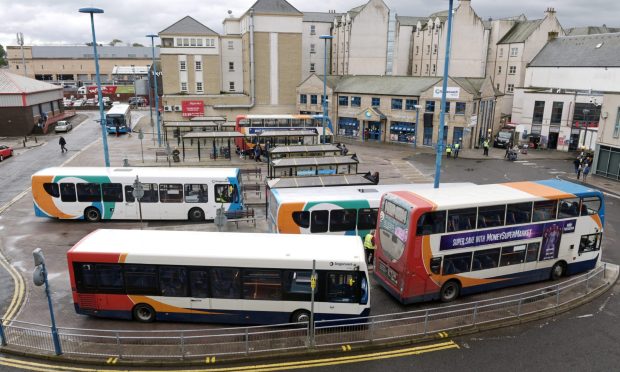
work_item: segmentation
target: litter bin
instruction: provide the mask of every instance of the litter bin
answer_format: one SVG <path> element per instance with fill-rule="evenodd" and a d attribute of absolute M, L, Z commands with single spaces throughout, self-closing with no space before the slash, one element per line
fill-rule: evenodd
<path fill-rule="evenodd" d="M 177 149 L 176 149 L 172 151 L 173 161 L 176 162 L 180 162 L 180 156 L 179 158 L 180 151 Z"/>

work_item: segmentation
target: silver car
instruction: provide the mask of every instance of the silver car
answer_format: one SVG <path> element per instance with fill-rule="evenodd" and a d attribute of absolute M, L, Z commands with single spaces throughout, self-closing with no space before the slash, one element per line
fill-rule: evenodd
<path fill-rule="evenodd" d="M 72 129 L 72 125 L 69 121 L 61 120 L 63 121 L 58 121 L 55 127 L 55 131 L 56 133 L 61 132 L 67 132 L 71 130 Z"/>

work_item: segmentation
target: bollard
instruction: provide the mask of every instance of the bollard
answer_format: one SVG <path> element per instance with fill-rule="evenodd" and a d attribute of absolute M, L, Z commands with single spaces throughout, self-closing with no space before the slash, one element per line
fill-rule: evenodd
<path fill-rule="evenodd" d="M 34 137 L 35 143 L 38 143 L 37 137 L 35 135 Z"/>
<path fill-rule="evenodd" d="M 4 327 L 3 322 L 4 322 L 1 318 L 0 321 L 0 346 L 6 346 L 7 344 L 4 332 Z"/>
<path fill-rule="evenodd" d="M 245 328 L 245 354 L 246 356 L 249 355 L 249 335 L 248 328 Z"/>
<path fill-rule="evenodd" d="M 119 332 L 116 332 L 116 334 L 117 350 L 119 359 L 122 359 L 122 348 L 119 335 Z"/>
<path fill-rule="evenodd" d="M 184 332 L 181 332 L 181 359 L 184 360 L 185 360 L 185 345 L 184 336 Z"/>

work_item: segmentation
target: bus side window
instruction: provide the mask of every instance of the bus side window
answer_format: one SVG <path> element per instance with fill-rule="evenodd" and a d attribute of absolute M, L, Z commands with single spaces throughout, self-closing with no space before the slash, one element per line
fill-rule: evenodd
<path fill-rule="evenodd" d="M 44 183 L 43 186 L 44 190 L 51 196 L 55 198 L 58 198 L 60 195 L 59 187 L 57 183 Z"/>
<path fill-rule="evenodd" d="M 161 295 L 158 293 L 157 270 L 156 266 L 146 265 L 128 265 L 126 264 L 124 268 L 126 286 L 127 294 Z"/>
<path fill-rule="evenodd" d="M 564 199 L 560 200 L 558 219 L 575 217 L 579 216 L 580 210 L 579 206 L 580 204 L 580 198 L 572 198 L 568 199 Z"/>
<path fill-rule="evenodd" d="M 358 212 L 358 219 L 357 230 L 368 230 L 375 229 L 377 224 L 378 209 L 374 208 L 375 209 L 360 209 Z"/>
<path fill-rule="evenodd" d="M 101 191 L 99 183 L 79 183 L 75 186 L 77 186 L 77 196 L 79 202 L 101 202 Z"/>
<path fill-rule="evenodd" d="M 110 290 L 121 291 L 123 288 L 123 278 L 122 273 L 121 266 L 116 264 L 96 264 L 96 273 L 99 290 L 105 290 L 112 291 Z"/>
<path fill-rule="evenodd" d="M 597 197 L 589 197 L 587 198 L 583 198 L 582 201 L 581 214 L 582 216 L 589 215 L 593 215 L 598 213 L 601 207 L 601 199 Z"/>
<path fill-rule="evenodd" d="M 185 184 L 185 203 L 204 203 L 208 202 L 208 184 Z"/>
<path fill-rule="evenodd" d="M 131 203 L 135 202 L 135 199 L 133 195 L 133 186 L 129 185 L 125 185 L 125 199 L 127 203 Z"/>
<path fill-rule="evenodd" d="M 106 202 L 123 202 L 123 198 L 122 185 L 119 183 L 102 183 L 101 186 L 103 201 Z"/>
<path fill-rule="evenodd" d="M 233 185 L 227 184 L 215 184 L 215 199 L 216 203 L 231 203 L 233 200 L 233 196 L 236 191 Z"/>
<path fill-rule="evenodd" d="M 441 267 L 442 257 L 432 257 L 430 261 L 430 267 L 431 273 L 438 275 L 440 272 Z"/>
<path fill-rule="evenodd" d="M 557 200 L 546 200 L 544 201 L 540 201 L 534 202 L 533 217 L 533 222 L 537 222 L 555 219 L 557 210 Z"/>
<path fill-rule="evenodd" d="M 159 274 L 160 294 L 161 296 L 176 297 L 187 297 L 187 276 L 186 269 L 181 267 L 159 267 Z"/>
<path fill-rule="evenodd" d="M 472 258 L 472 252 L 462 253 L 450 255 L 444 257 L 443 274 L 444 275 L 456 274 L 470 271 L 471 262 Z"/>
<path fill-rule="evenodd" d="M 96 265 L 90 264 L 74 263 L 74 270 L 76 273 L 76 280 L 77 290 L 83 291 L 96 290 L 97 286 L 95 266 Z"/>
<path fill-rule="evenodd" d="M 448 211 L 448 232 L 453 232 L 466 230 L 470 230 L 475 228 L 476 214 L 476 208 L 466 208 L 453 210 Z M 485 225 L 479 227 L 481 228 L 488 227 Z"/>
<path fill-rule="evenodd" d="M 143 185 L 144 191 L 144 195 L 140 200 L 141 203 L 157 203 L 159 198 L 158 197 L 158 185 L 156 184 L 146 183 L 144 184 Z"/>
<path fill-rule="evenodd" d="M 208 296 L 209 281 L 208 280 L 208 272 L 205 270 L 193 270 L 189 272 L 190 292 L 191 297 L 198 298 L 207 298 Z"/>
<path fill-rule="evenodd" d="M 75 186 L 73 183 L 60 183 L 60 192 L 61 200 L 64 202 L 73 202 L 77 201 Z"/>
<path fill-rule="evenodd" d="M 353 209 L 338 209 L 330 211 L 330 231 L 335 232 L 355 230 L 356 224 L 357 214 L 357 210 Z"/>
<path fill-rule="evenodd" d="M 183 184 L 159 184 L 159 195 L 161 203 L 183 203 Z"/>
<path fill-rule="evenodd" d="M 210 282 L 212 290 L 212 298 L 221 298 L 236 299 L 240 298 L 240 270 L 235 268 L 212 268 L 210 271 Z"/>
<path fill-rule="evenodd" d="M 332 272 L 327 274 L 327 302 L 334 302 L 353 303 L 358 302 L 357 289 L 358 285 L 355 273 L 342 273 Z"/>
<path fill-rule="evenodd" d="M 586 252 L 596 251 L 600 249 L 602 238 L 602 233 L 596 233 L 598 234 L 583 235 L 580 241 L 578 253 L 580 254 Z"/>
<path fill-rule="evenodd" d="M 498 205 L 496 206 L 479 207 L 478 214 L 478 227 L 495 227 L 504 225 L 504 218 L 506 211 L 506 205 Z"/>
<path fill-rule="evenodd" d="M 432 234 L 445 233 L 446 211 L 439 211 L 435 212 L 428 212 L 422 215 L 419 219 L 417 225 L 417 229 L 416 234 L 419 236 L 429 235 Z"/>
<path fill-rule="evenodd" d="M 511 225 L 527 223 L 531 223 L 532 206 L 532 202 L 521 203 L 509 204 L 507 207 L 506 221 L 506 225 Z"/>
<path fill-rule="evenodd" d="M 292 213 L 293 222 L 294 221 L 299 227 L 304 228 L 309 228 L 310 226 L 310 212 L 308 211 L 296 211 Z"/>
<path fill-rule="evenodd" d="M 473 262 L 472 267 L 472 271 L 484 270 L 498 267 L 499 260 L 500 256 L 500 248 L 495 248 L 493 249 L 488 249 L 474 252 Z"/>
<path fill-rule="evenodd" d="M 325 210 L 318 211 L 311 211 L 311 233 L 318 233 L 327 232 L 328 230 L 329 211 Z"/>

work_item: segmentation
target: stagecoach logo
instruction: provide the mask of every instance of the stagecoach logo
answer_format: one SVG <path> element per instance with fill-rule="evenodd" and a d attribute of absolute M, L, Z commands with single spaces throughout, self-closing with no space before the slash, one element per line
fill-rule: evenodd
<path fill-rule="evenodd" d="M 352 263 L 336 262 L 333 261 L 328 265 L 333 266 L 341 267 L 346 266 L 353 266 L 353 264 Z"/>
<path fill-rule="evenodd" d="M 369 118 L 372 116 L 372 112 L 370 110 L 366 110 L 365 115 L 368 119 Z"/>

